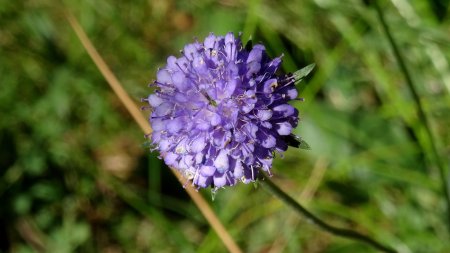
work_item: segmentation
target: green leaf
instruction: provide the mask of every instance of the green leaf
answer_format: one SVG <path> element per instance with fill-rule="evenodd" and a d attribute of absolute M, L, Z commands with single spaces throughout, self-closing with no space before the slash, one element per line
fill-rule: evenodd
<path fill-rule="evenodd" d="M 298 148 L 306 150 L 311 150 L 311 146 L 304 140 L 301 138 L 300 139 L 300 144 Z"/>
<path fill-rule="evenodd" d="M 304 139 L 294 134 L 290 134 L 289 136 L 285 136 L 283 139 L 287 144 L 287 145 L 298 148 L 303 149 L 310 150 L 311 148 L 309 144 L 304 141 Z"/>
<path fill-rule="evenodd" d="M 301 69 L 296 71 L 293 74 L 294 79 L 295 77 L 295 84 L 297 84 L 313 70 L 315 66 L 315 63 L 313 63 Z"/>
<path fill-rule="evenodd" d="M 299 84 L 303 79 L 305 77 L 309 74 L 311 73 L 315 66 L 315 64 L 314 63 L 294 72 L 293 75 L 293 76 L 295 80 L 295 85 L 298 85 L 298 89 L 300 93 L 302 91 L 305 89 L 306 85 L 306 84 L 299 85 Z"/>

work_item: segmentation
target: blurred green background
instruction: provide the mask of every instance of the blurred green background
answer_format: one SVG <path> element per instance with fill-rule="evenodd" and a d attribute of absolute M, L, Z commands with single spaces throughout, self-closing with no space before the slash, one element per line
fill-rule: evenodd
<path fill-rule="evenodd" d="M 291 195 L 325 220 L 335 225 L 355 229 L 370 235 L 403 252 L 450 252 L 450 235 L 447 229 L 446 208 L 439 173 L 429 140 L 421 125 L 414 102 L 372 6 L 361 0 L 285 0 L 279 1 L 259 0 L 185 1 L 163 0 L 113 1 L 73 0 L 55 1 L 0 1 L 0 144 L 0 252 L 226 252 L 226 249 L 171 173 L 148 149 L 143 135 L 88 56 L 65 18 L 67 8 L 77 17 L 93 42 L 136 103 L 151 92 L 147 87 L 169 55 L 175 54 L 195 37 L 202 39 L 210 32 L 220 35 L 229 31 L 242 32 L 244 41 L 251 37 L 256 42 L 263 42 L 273 57 L 284 53 L 284 70 L 289 73 L 313 62 L 317 65 L 302 96 L 306 101 L 294 103 L 301 113 L 301 123 L 295 131 L 313 147 L 310 151 L 291 149 L 274 163 L 273 180 Z M 448 0 L 379 0 L 391 30 L 404 55 L 430 122 L 440 156 L 448 170 L 450 149 L 450 20 L 448 14 Z M 297 216 L 293 211 L 260 187 L 242 184 L 219 191 L 213 202 L 209 190 L 201 191 L 244 252 L 376 252 L 363 244 L 331 236 Z"/>

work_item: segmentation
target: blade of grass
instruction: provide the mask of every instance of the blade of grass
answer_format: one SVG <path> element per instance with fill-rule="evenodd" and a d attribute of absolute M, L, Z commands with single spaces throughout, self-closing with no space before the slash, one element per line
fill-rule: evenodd
<path fill-rule="evenodd" d="M 445 199 L 447 207 L 447 226 L 450 232 L 450 194 L 449 192 L 450 188 L 447 176 L 445 165 L 440 156 L 438 150 L 432 130 L 430 124 L 429 119 L 424 109 L 420 98 L 412 78 L 402 54 L 395 40 L 385 19 L 382 11 L 379 5 L 377 0 L 373 0 L 373 5 L 376 11 L 378 19 L 382 27 L 384 33 L 390 45 L 398 64 L 407 84 L 409 90 L 413 97 L 421 124 L 425 131 L 430 143 L 432 153 L 435 163 L 439 170 L 440 177 L 442 185 L 442 189 Z"/>
<path fill-rule="evenodd" d="M 118 179 L 104 172 L 97 173 L 97 177 L 106 184 L 110 186 L 121 199 L 135 210 L 140 213 L 144 216 L 148 217 L 163 230 L 168 234 L 170 233 L 171 241 L 175 241 L 178 247 L 185 247 L 186 252 L 193 252 L 195 247 L 189 245 L 190 243 L 182 232 L 176 229 L 174 225 L 170 224 L 170 221 L 161 217 L 161 213 L 157 212 L 151 205 L 147 204 L 145 200 L 139 197 L 136 193 L 131 190 L 123 183 Z"/>
<path fill-rule="evenodd" d="M 77 20 L 68 10 L 66 13 L 66 17 L 72 28 L 81 42 L 83 46 L 108 83 L 136 122 L 140 127 L 144 133 L 148 134 L 152 132 L 152 130 L 148 122 L 135 104 L 131 99 L 111 70 L 95 48 Z M 242 252 L 238 245 L 236 244 L 231 236 L 220 221 L 206 201 L 194 188 L 189 185 L 186 185 L 185 190 L 197 206 L 229 251 L 229 252 L 238 253 Z M 182 177 L 179 173 L 172 169 L 171 171 L 175 174 L 179 181 L 183 184 Z"/>
<path fill-rule="evenodd" d="M 328 161 L 324 158 L 320 157 L 316 162 L 313 168 L 310 176 L 306 183 L 304 188 L 301 193 L 299 200 L 301 202 L 307 207 L 318 188 L 325 174 L 328 165 Z M 300 225 L 301 220 L 297 219 L 294 213 L 292 213 L 285 218 L 284 225 L 288 230 L 285 233 L 283 237 L 279 237 L 272 243 L 271 247 L 268 251 L 268 253 L 285 252 L 289 242 L 290 242 L 295 235 L 295 230 Z"/>
<path fill-rule="evenodd" d="M 248 1 L 248 9 L 247 7 L 248 12 L 246 18 L 246 20 L 243 31 L 244 41 L 246 41 L 252 37 L 252 35 L 254 35 L 256 28 L 258 24 L 258 18 L 257 13 L 260 0 L 250 0 L 252 1 Z"/>
<path fill-rule="evenodd" d="M 149 156 L 148 175 L 148 180 L 149 184 L 148 189 L 148 195 L 149 199 L 152 198 L 158 200 L 158 202 L 161 202 L 161 195 L 157 193 L 159 193 L 161 189 L 161 160 L 160 160 L 153 156 L 151 156 L 150 158 Z"/>

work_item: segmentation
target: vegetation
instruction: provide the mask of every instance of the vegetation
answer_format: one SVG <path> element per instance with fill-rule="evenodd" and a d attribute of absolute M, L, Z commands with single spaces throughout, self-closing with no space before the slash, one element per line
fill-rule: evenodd
<path fill-rule="evenodd" d="M 197 0 L 103 1 L 75 0 L 53 1 L 38 0 L 34 1 L 3 1 L 0 5 L 0 74 L 2 81 L 0 96 L 0 195 L 2 203 L 0 210 L 0 252 L 227 252 L 226 248 L 168 168 L 151 152 L 139 127 L 109 87 L 67 21 L 67 11 L 73 13 L 126 90 L 137 104 L 152 91 L 147 85 L 155 78 L 157 68 L 164 65 L 168 55 L 177 54 L 184 44 L 210 33 L 243 32 L 243 40 L 263 41 L 272 56 L 284 55 L 284 71 L 293 72 L 313 62 L 317 66 L 308 77 L 301 95 L 305 100 L 294 104 L 300 111 L 302 120 L 295 132 L 307 141 L 312 150 L 289 149 L 283 158 L 275 159 L 272 180 L 287 193 L 327 223 L 361 232 L 402 252 L 449 252 L 450 222 L 443 186 L 448 177 L 450 150 L 450 23 L 447 0 L 379 0 L 381 12 L 403 59 L 426 119 L 420 114 L 419 105 L 383 27 L 373 1 L 287 0 L 276 1 L 264 0 Z M 378 252 L 368 245 L 332 235 L 311 224 L 277 198 L 253 184 L 219 190 L 213 202 L 209 190 L 200 191 L 234 239 L 244 252 Z"/>

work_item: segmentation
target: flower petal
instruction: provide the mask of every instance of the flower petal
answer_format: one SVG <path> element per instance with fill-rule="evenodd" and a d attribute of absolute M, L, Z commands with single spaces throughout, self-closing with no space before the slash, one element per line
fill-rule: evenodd
<path fill-rule="evenodd" d="M 191 142 L 190 149 L 190 151 L 196 153 L 201 152 L 206 146 L 206 140 L 204 136 L 200 136 L 196 138 Z"/>
<path fill-rule="evenodd" d="M 216 172 L 216 168 L 213 166 L 209 166 L 203 165 L 200 169 L 200 174 L 206 177 L 212 176 Z"/>
<path fill-rule="evenodd" d="M 258 110 L 257 115 L 257 116 L 261 121 L 265 121 L 271 118 L 273 114 L 272 110 L 266 109 L 268 110 Z"/>
<path fill-rule="evenodd" d="M 188 83 L 186 80 L 185 74 L 183 72 L 179 71 L 176 71 L 172 76 L 173 83 L 176 88 L 181 91 L 186 91 L 189 87 Z"/>
<path fill-rule="evenodd" d="M 176 160 L 178 157 L 179 156 L 171 152 L 168 152 L 164 157 L 164 161 L 168 166 L 172 166 L 176 164 L 177 163 Z"/>
<path fill-rule="evenodd" d="M 199 185 L 197 186 L 205 188 L 210 186 L 213 180 L 212 177 L 207 177 L 200 175 L 199 175 L 195 178 L 194 183 L 194 184 Z"/>
<path fill-rule="evenodd" d="M 157 72 L 157 81 L 163 84 L 168 84 L 172 83 L 172 78 L 168 70 L 164 69 L 162 69 Z"/>
<path fill-rule="evenodd" d="M 158 106 L 164 102 L 165 101 L 156 94 L 151 94 L 150 96 L 149 94 L 148 100 L 149 104 L 153 107 L 157 107 Z"/>
<path fill-rule="evenodd" d="M 239 159 L 236 163 L 233 173 L 234 177 L 238 179 L 239 179 L 243 176 L 244 172 L 244 166 L 243 168 L 242 163 Z"/>
<path fill-rule="evenodd" d="M 225 186 L 227 181 L 226 178 L 226 173 L 218 173 L 214 174 L 213 180 L 214 182 L 214 186 L 218 188 Z"/>
<path fill-rule="evenodd" d="M 222 173 L 227 170 L 228 170 L 229 166 L 229 160 L 228 156 L 227 151 L 222 149 L 219 153 L 214 161 L 214 165 L 216 168 L 218 172 Z"/>
<path fill-rule="evenodd" d="M 282 104 L 273 108 L 273 111 L 278 114 L 278 117 L 288 117 L 294 114 L 295 112 L 295 108 L 292 106 L 288 104 Z"/>
<path fill-rule="evenodd" d="M 292 130 L 292 126 L 287 122 L 280 122 L 282 123 L 277 123 L 276 126 L 278 134 L 285 136 L 290 134 Z"/>
<path fill-rule="evenodd" d="M 271 135 L 267 135 L 265 139 L 262 140 L 262 146 L 266 148 L 271 148 L 275 147 L 276 143 L 276 141 L 275 137 Z"/>
<path fill-rule="evenodd" d="M 173 134 L 177 133 L 182 129 L 184 124 L 180 118 L 175 118 L 171 120 L 166 121 L 168 122 L 167 125 L 166 130 L 167 128 L 168 132 Z"/>
<path fill-rule="evenodd" d="M 214 48 L 214 45 L 216 41 L 216 36 L 212 33 L 211 33 L 205 38 L 204 42 L 204 46 L 206 49 L 210 49 Z"/>

